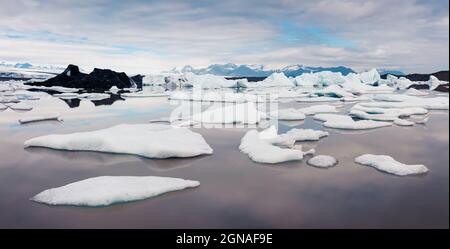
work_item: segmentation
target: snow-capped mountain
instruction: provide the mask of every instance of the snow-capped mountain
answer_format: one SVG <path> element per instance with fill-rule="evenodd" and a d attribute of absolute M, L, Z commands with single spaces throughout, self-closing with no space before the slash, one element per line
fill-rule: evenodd
<path fill-rule="evenodd" d="M 224 76 L 233 76 L 240 77 L 238 76 L 255 77 L 265 77 L 270 75 L 275 72 L 282 72 L 289 77 L 294 77 L 306 73 L 325 71 L 340 72 L 344 75 L 354 72 L 351 68 L 341 66 L 335 67 L 310 67 L 297 64 L 290 65 L 282 68 L 272 68 L 262 65 L 238 65 L 231 63 L 225 64 L 214 64 L 204 68 L 198 68 L 196 69 L 191 66 L 185 66 L 181 68 L 174 68 L 169 72 L 177 72 L 184 73 L 191 72 L 197 74 L 210 74 Z"/>
<path fill-rule="evenodd" d="M 398 70 L 384 69 L 377 69 L 377 71 L 378 71 L 380 75 L 387 75 L 387 74 L 400 76 L 401 75 L 407 75 L 403 72 Z"/>

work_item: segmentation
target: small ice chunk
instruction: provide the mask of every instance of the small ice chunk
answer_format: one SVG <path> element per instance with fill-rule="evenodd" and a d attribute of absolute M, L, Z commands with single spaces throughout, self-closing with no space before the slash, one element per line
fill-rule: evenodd
<path fill-rule="evenodd" d="M 428 122 L 429 118 L 430 117 L 426 117 L 426 118 L 419 120 L 415 121 L 416 124 L 426 124 Z"/>
<path fill-rule="evenodd" d="M 106 206 L 117 203 L 127 202 L 141 200 L 157 196 L 165 193 L 199 186 L 201 182 L 176 178 L 152 176 L 100 176 L 72 183 L 56 188 L 48 189 L 31 198 L 32 202 L 33 201 L 50 205 L 57 205 L 96 206 Z"/>
<path fill-rule="evenodd" d="M 382 171 L 396 175 L 401 176 L 411 175 L 418 174 L 422 174 L 428 172 L 428 168 L 423 165 L 407 165 L 399 162 L 389 156 L 383 155 L 365 154 L 355 158 L 355 162 L 359 164 L 370 166 Z"/>
<path fill-rule="evenodd" d="M 206 154 L 212 154 L 213 151 L 200 134 L 193 132 L 186 128 L 175 128 L 169 125 L 157 124 L 123 124 L 108 128 L 94 131 L 57 135 L 59 134 L 38 137 L 25 141 L 24 147 L 45 147 L 55 149 L 78 151 L 91 151 L 126 154 L 132 154 L 150 158 L 190 157 Z"/>
<path fill-rule="evenodd" d="M 338 162 L 334 157 L 326 155 L 318 155 L 308 160 L 307 163 L 310 165 L 321 168 L 326 168 L 330 167 L 335 166 Z"/>
<path fill-rule="evenodd" d="M 336 109 L 336 107 L 331 105 L 315 105 L 307 107 L 303 108 L 300 108 L 299 111 L 300 111 L 307 115 L 313 115 L 319 113 L 333 113 L 338 112 Z"/>
<path fill-rule="evenodd" d="M 272 163 L 270 164 L 278 163 L 287 162 L 285 161 L 301 160 L 303 157 L 303 151 L 299 150 L 285 148 L 281 148 L 274 145 L 270 142 L 270 139 L 261 139 L 260 135 L 257 130 L 249 130 L 244 136 L 241 141 L 239 148 L 241 151 L 249 156 L 252 161 L 263 163 Z"/>
<path fill-rule="evenodd" d="M 59 114 L 53 114 L 49 115 L 37 116 L 27 117 L 19 119 L 19 123 L 22 124 L 34 122 L 45 121 L 53 120 L 60 121 Z"/>
<path fill-rule="evenodd" d="M 84 98 L 90 100 L 101 100 L 110 98 L 110 95 L 105 93 L 83 93 L 78 95 L 78 98 Z"/>
<path fill-rule="evenodd" d="M 116 86 L 115 85 L 113 86 L 109 89 L 109 92 L 114 93 L 114 94 L 119 92 L 121 90 Z"/>
<path fill-rule="evenodd" d="M 399 119 L 395 119 L 394 122 L 394 124 L 401 126 L 413 126 L 414 124 L 414 122 L 408 120 L 397 118 Z"/>

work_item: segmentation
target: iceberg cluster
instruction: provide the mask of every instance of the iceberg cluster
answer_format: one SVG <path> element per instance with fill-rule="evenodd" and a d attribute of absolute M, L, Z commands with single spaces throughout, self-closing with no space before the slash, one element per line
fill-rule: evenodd
<path fill-rule="evenodd" d="M 33 201 L 50 205 L 65 205 L 88 206 L 96 207 L 97 206 L 106 206 L 117 203 L 127 202 L 141 200 L 157 196 L 165 193 L 199 186 L 200 182 L 177 178 L 150 176 L 100 176 L 72 183 L 56 188 L 48 189 L 38 194 L 30 199 Z"/>

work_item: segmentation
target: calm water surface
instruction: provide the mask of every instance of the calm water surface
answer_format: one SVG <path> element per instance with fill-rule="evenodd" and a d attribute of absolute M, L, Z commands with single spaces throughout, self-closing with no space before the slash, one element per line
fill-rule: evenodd
<path fill-rule="evenodd" d="M 279 122 L 281 133 L 293 128 L 308 128 L 323 129 L 330 132 L 330 136 L 318 142 L 301 143 L 307 148 L 315 148 L 318 154 L 332 155 L 340 161 L 336 168 L 320 169 L 306 165 L 305 160 L 274 165 L 266 165 L 255 163 L 237 149 L 247 129 L 193 129 L 202 134 L 214 150 L 214 154 L 187 159 L 175 159 L 155 160 L 129 155 L 117 155 L 104 153 L 60 151 L 42 148 L 23 148 L 23 142 L 32 137 L 54 133 L 63 133 L 94 130 L 122 123 L 145 123 L 154 118 L 166 117 L 175 106 L 171 106 L 165 98 L 150 98 L 119 100 L 104 104 L 83 100 L 77 103 L 66 103 L 59 99 L 45 97 L 40 100 L 31 102 L 35 107 L 31 112 L 0 111 L 0 217 L 0 228 L 449 228 L 449 120 L 448 111 L 432 111 L 428 124 L 409 127 L 394 126 L 368 131 L 351 132 L 326 129 L 318 122 L 308 117 L 304 122 Z M 199 180 L 202 184 L 197 188 L 166 194 L 156 198 L 99 208 L 62 206 L 54 207 L 31 202 L 29 198 L 46 189 L 60 186 L 73 182 L 102 175 L 165 176 Z M 383 154 L 391 155 L 400 162 L 411 164 L 425 164 L 430 170 L 428 174 L 420 176 L 401 177 L 393 176 L 353 162 L 354 158 L 364 153 Z M 60 112 L 65 122 L 45 122 L 23 125 L 17 123 L 18 118 L 43 113 Z M 298 107 L 305 105 L 291 102 L 280 105 Z M 340 110 L 346 110 L 352 105 L 346 104 Z"/>

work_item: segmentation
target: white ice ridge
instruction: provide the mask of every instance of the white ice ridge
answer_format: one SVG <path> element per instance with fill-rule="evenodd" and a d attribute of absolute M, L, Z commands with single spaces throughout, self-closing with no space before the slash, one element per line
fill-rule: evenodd
<path fill-rule="evenodd" d="M 48 114 L 50 115 L 34 116 L 26 117 L 19 119 L 19 123 L 22 124 L 34 122 L 44 121 L 48 121 L 53 120 L 60 121 L 59 114 Z"/>
<path fill-rule="evenodd" d="M 401 176 L 411 175 L 418 174 L 422 174 L 428 172 L 428 168 L 423 165 L 407 165 L 399 162 L 389 156 L 383 155 L 365 154 L 355 158 L 355 162 L 362 165 L 371 166 L 379 170 L 396 175 Z"/>
<path fill-rule="evenodd" d="M 334 157 L 326 155 L 317 155 L 319 156 L 315 156 L 307 161 L 308 164 L 317 167 L 322 168 L 326 168 L 330 167 L 335 166 L 338 162 Z"/>
<path fill-rule="evenodd" d="M 288 161 L 301 160 L 303 157 L 304 153 L 300 150 L 286 148 L 282 148 L 278 147 L 273 144 L 275 138 L 270 134 L 268 135 L 263 133 L 262 138 L 257 130 L 249 130 L 244 136 L 241 141 L 239 148 L 242 152 L 248 155 L 250 159 L 256 162 L 263 163 L 272 163 L 270 164 L 280 163 Z"/>
<path fill-rule="evenodd" d="M 313 115 L 319 113 L 333 113 L 338 112 L 336 109 L 336 107 L 331 105 L 315 105 L 307 107 L 303 108 L 298 109 L 306 115 Z"/>
<path fill-rule="evenodd" d="M 99 206 L 106 206 L 117 203 L 127 202 L 141 200 L 157 196 L 165 193 L 199 186 L 200 182 L 177 178 L 150 176 L 100 176 L 79 181 L 56 188 L 48 189 L 31 198 L 32 201 L 53 205 Z"/>
<path fill-rule="evenodd" d="M 25 141 L 24 147 L 45 147 L 55 149 L 78 151 L 91 151 L 126 154 L 132 154 L 150 158 L 190 157 L 206 154 L 212 154 L 213 151 L 200 134 L 193 132 L 186 128 L 175 128 L 169 125 L 157 124 L 123 124 L 108 128 L 89 132 L 80 132 L 68 134 L 61 134 L 49 135 L 38 137 Z"/>
<path fill-rule="evenodd" d="M 366 120 L 354 121 L 350 116 L 337 114 L 316 114 L 313 118 L 317 120 L 324 121 L 323 126 L 330 128 L 340 129 L 357 130 L 372 129 L 384 127 L 393 125 L 389 122 L 374 121 L 372 120 Z"/>
<path fill-rule="evenodd" d="M 258 110 L 255 103 L 249 102 L 248 103 L 234 104 L 220 104 L 217 106 L 213 105 L 203 112 L 197 113 L 191 116 L 192 121 L 201 123 L 220 124 L 258 124 L 261 120 L 266 118 L 266 114 Z"/>

